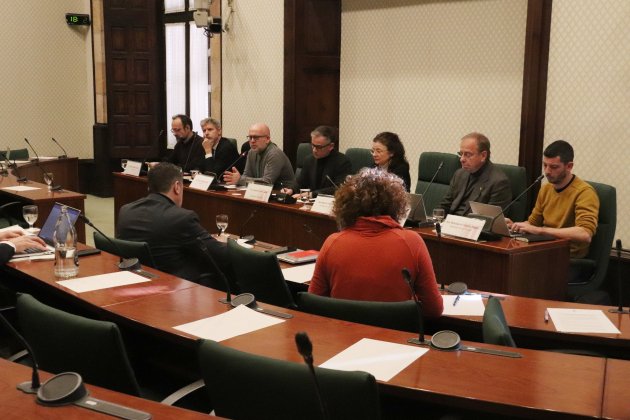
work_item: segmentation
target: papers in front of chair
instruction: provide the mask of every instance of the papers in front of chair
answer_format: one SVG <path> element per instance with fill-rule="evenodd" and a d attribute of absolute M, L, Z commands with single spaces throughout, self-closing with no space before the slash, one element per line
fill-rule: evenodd
<path fill-rule="evenodd" d="M 557 331 L 571 333 L 593 333 L 620 334 L 620 332 L 605 314 L 600 310 L 577 309 L 557 308 L 548 308 L 547 310 L 554 325 Z"/>
<path fill-rule="evenodd" d="M 151 280 L 129 271 L 122 271 L 111 273 L 60 281 L 56 283 L 67 288 L 77 293 L 82 293 L 92 291 L 105 289 L 150 281 Z"/>
<path fill-rule="evenodd" d="M 40 189 L 41 188 L 27 186 L 19 185 L 17 186 L 5 187 L 1 189 L 3 190 L 20 192 L 36 190 Z"/>
<path fill-rule="evenodd" d="M 282 270 L 283 275 L 286 281 L 291 281 L 297 283 L 303 283 L 307 282 L 311 280 L 314 272 L 315 263 L 311 263 L 283 269 Z"/>
<path fill-rule="evenodd" d="M 444 306 L 443 315 L 479 316 L 483 316 L 485 308 L 482 299 L 482 295 L 443 295 L 443 302 Z M 455 306 L 453 305 L 457 297 L 460 296 Z"/>
<path fill-rule="evenodd" d="M 222 314 L 211 317 L 172 327 L 175 329 L 201 338 L 221 341 L 258 330 L 284 322 L 284 320 L 271 316 L 260 313 L 243 305 L 240 305 L 235 308 L 228 311 Z"/>
<path fill-rule="evenodd" d="M 347 371 L 364 371 L 373 375 L 377 380 L 384 381 L 388 381 L 428 351 L 428 348 L 399 344 L 366 338 L 364 338 L 359 341 L 327 361 L 320 365 L 319 367 Z"/>

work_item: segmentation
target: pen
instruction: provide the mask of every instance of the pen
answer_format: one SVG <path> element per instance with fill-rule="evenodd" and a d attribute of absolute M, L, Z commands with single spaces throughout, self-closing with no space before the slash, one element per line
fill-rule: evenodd
<path fill-rule="evenodd" d="M 456 305 L 460 299 L 461 297 L 461 295 L 457 295 L 457 296 L 454 301 L 453 304 L 453 306 L 457 306 Z"/>
<path fill-rule="evenodd" d="M 548 323 L 549 319 L 549 314 L 547 309 L 545 309 L 544 316 L 544 322 L 547 323 Z"/>

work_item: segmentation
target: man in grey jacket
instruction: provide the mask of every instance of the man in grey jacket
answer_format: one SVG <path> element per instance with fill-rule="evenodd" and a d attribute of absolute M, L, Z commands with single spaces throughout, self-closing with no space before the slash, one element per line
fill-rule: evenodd
<path fill-rule="evenodd" d="M 249 128 L 247 139 L 248 139 L 251 148 L 248 154 L 244 171 L 242 176 L 234 166 L 224 173 L 224 181 L 228 184 L 235 184 L 244 185 L 250 181 L 261 181 L 274 185 L 274 188 L 278 189 L 282 187 L 296 189 L 297 185 L 293 169 L 289 160 L 282 150 L 275 145 L 271 140 L 269 127 L 265 124 L 261 123 L 256 123 Z"/>

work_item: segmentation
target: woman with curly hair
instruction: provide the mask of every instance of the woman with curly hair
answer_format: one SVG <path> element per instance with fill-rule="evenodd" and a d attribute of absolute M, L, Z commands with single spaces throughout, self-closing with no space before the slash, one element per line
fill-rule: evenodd
<path fill-rule="evenodd" d="M 403 180 L 406 191 L 409 192 L 411 187 L 410 168 L 406 156 L 404 147 L 398 135 L 391 132 L 382 132 L 373 139 L 373 143 L 371 151 L 376 167 L 388 172 L 396 175 Z"/>
<path fill-rule="evenodd" d="M 364 168 L 359 173 L 348 178 L 335 194 L 334 213 L 341 231 L 330 235 L 323 245 L 316 263 L 315 271 L 309 289 L 310 293 L 337 298 L 371 301 L 402 301 L 411 299 L 409 287 L 402 278 L 401 269 L 408 268 L 415 283 L 415 293 L 422 302 L 424 314 L 430 317 L 439 317 L 443 309 L 443 302 L 438 289 L 430 257 L 424 241 L 416 232 L 403 229 L 398 221 L 405 217 L 407 206 L 407 199 L 403 182 L 399 177 L 376 168 Z"/>

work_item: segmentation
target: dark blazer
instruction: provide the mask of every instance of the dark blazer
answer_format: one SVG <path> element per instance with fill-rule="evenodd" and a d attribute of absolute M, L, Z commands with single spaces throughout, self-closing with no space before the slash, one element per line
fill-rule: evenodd
<path fill-rule="evenodd" d="M 238 159 L 239 155 L 236 147 L 229 139 L 221 137 L 215 150 L 212 157 L 206 158 L 200 163 L 199 169 L 202 172 L 213 172 L 218 176 L 228 169 L 228 166 Z M 242 173 L 245 163 L 245 158 L 243 158 L 234 165 Z"/>
<path fill-rule="evenodd" d="M 447 193 L 440 205 L 449 214 L 467 215 L 471 211 L 469 201 L 485 203 L 499 206 L 503 208 L 510 202 L 512 196 L 510 183 L 507 177 L 502 170 L 496 167 L 489 160 L 481 170 L 483 171 L 477 178 L 473 177 L 471 188 L 468 188 L 468 195 L 466 191 L 471 174 L 462 168 L 458 169 L 453 176 Z M 463 211 L 457 211 L 460 205 L 465 202 Z"/>
<path fill-rule="evenodd" d="M 149 246 L 158 269 L 192 281 L 197 281 L 201 274 L 213 271 L 189 254 L 187 249 L 195 243 L 197 238 L 201 238 L 217 263 L 223 269 L 228 269 L 226 244 L 216 241 L 200 224 L 197 214 L 193 211 L 178 207 L 174 202 L 164 195 L 151 192 L 149 195 L 134 202 L 125 205 L 120 209 L 116 231 L 116 237 L 125 240 L 147 242 Z"/>
<path fill-rule="evenodd" d="M 337 186 L 344 182 L 347 175 L 352 174 L 352 168 L 351 163 L 344 154 L 334 150 L 325 158 L 317 160 L 312 154 L 306 157 L 301 171 L 297 179 L 300 188 L 309 188 L 313 192 L 319 194 L 334 194 L 335 188 L 326 177 L 330 177 Z M 321 177 L 317 180 L 317 165 L 324 165 Z"/>
<path fill-rule="evenodd" d="M 411 185 L 411 181 L 408 162 L 404 161 L 397 164 L 390 163 L 388 168 L 388 172 L 396 175 L 401 178 L 404 182 L 407 192 L 409 192 Z"/>
<path fill-rule="evenodd" d="M 0 265 L 2 265 L 6 263 L 11 259 L 15 252 L 14 248 L 10 245 L 5 243 L 0 243 Z"/>
<path fill-rule="evenodd" d="M 203 139 L 197 133 L 193 133 L 193 136 L 189 139 L 185 141 L 181 140 L 177 142 L 171 154 L 167 160 L 169 162 L 182 167 L 184 172 L 190 172 L 190 170 L 198 168 L 205 158 L 205 151 L 202 145 Z"/>

